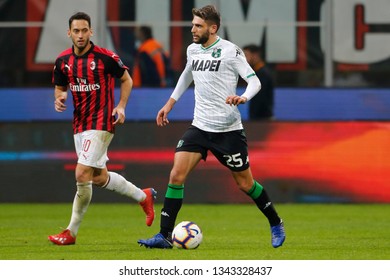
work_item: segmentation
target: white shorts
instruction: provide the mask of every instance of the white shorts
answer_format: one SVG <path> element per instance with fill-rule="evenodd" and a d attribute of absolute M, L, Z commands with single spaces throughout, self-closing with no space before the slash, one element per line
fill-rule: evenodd
<path fill-rule="evenodd" d="M 107 155 L 108 146 L 113 138 L 114 134 L 106 131 L 94 130 L 89 130 L 74 135 L 74 139 L 75 147 L 78 158 L 78 163 L 96 168 L 103 169 L 106 167 L 106 163 L 109 159 Z"/>

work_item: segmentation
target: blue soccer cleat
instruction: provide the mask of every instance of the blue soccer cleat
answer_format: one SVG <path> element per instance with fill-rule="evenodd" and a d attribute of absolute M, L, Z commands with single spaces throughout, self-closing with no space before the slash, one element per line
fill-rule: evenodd
<path fill-rule="evenodd" d="M 281 247 L 284 242 L 286 237 L 285 232 L 283 221 L 281 221 L 279 225 L 273 226 L 271 226 L 272 244 L 273 247 L 276 248 Z"/>
<path fill-rule="evenodd" d="M 160 233 L 158 233 L 151 238 L 138 240 L 138 244 L 141 246 L 145 246 L 147 248 L 153 248 L 168 249 L 172 249 L 173 246 L 171 241 L 166 238 Z"/>

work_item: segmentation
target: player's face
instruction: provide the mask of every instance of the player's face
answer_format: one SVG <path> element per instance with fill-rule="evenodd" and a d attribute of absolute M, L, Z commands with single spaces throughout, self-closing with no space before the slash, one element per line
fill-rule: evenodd
<path fill-rule="evenodd" d="M 84 20 L 73 20 L 72 25 L 71 23 L 71 28 L 68 32 L 68 35 L 71 39 L 74 45 L 76 53 L 81 54 L 86 50 L 90 43 L 90 38 L 92 35 L 92 30 L 89 26 L 88 21 Z"/>
<path fill-rule="evenodd" d="M 201 18 L 196 16 L 194 16 L 192 23 L 192 27 L 191 31 L 193 38 L 193 42 L 199 44 L 201 44 L 206 47 L 210 38 L 210 28 L 206 22 Z"/>

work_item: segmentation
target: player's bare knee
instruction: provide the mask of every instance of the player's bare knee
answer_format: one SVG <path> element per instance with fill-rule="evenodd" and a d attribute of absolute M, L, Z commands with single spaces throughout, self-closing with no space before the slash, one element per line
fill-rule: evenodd
<path fill-rule="evenodd" d="M 108 171 L 109 170 L 105 169 L 94 168 L 93 175 L 93 179 L 92 179 L 94 186 L 99 187 L 105 187 L 107 184 L 109 180 L 109 176 Z"/>
<path fill-rule="evenodd" d="M 92 177 L 90 173 L 81 171 L 76 171 L 75 178 L 77 182 L 82 182 L 91 181 Z"/>
<path fill-rule="evenodd" d="M 97 175 L 94 176 L 92 181 L 93 181 L 94 186 L 98 187 L 102 187 L 106 185 L 108 180 L 108 176 L 105 174 L 98 174 L 100 175 L 95 176 Z"/>
<path fill-rule="evenodd" d="M 170 180 L 169 180 L 171 184 L 180 185 L 184 183 L 185 179 L 185 174 L 179 173 L 181 172 L 175 172 L 177 171 L 172 170 L 170 174 Z"/>
<path fill-rule="evenodd" d="M 105 185 L 106 181 L 105 181 L 100 177 L 102 176 L 94 176 L 92 181 L 94 186 L 97 187 L 103 187 Z"/>
<path fill-rule="evenodd" d="M 236 177 L 236 182 L 239 189 L 244 192 L 246 193 L 251 190 L 252 187 L 254 182 L 252 181 L 254 180 L 237 180 L 237 178 Z"/>
<path fill-rule="evenodd" d="M 238 185 L 239 189 L 244 192 L 246 193 L 249 192 L 252 186 L 250 184 L 250 186 L 246 184 L 244 185 Z"/>
<path fill-rule="evenodd" d="M 94 171 L 92 167 L 86 166 L 82 164 L 77 164 L 75 172 L 75 178 L 77 182 L 81 182 L 92 181 Z"/>

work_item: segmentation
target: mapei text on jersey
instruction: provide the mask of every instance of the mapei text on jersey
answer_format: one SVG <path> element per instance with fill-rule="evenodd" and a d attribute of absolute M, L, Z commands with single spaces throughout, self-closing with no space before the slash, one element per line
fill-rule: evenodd
<path fill-rule="evenodd" d="M 221 63 L 221 60 L 195 60 L 193 61 L 192 62 L 192 71 L 213 71 L 217 72 Z"/>

